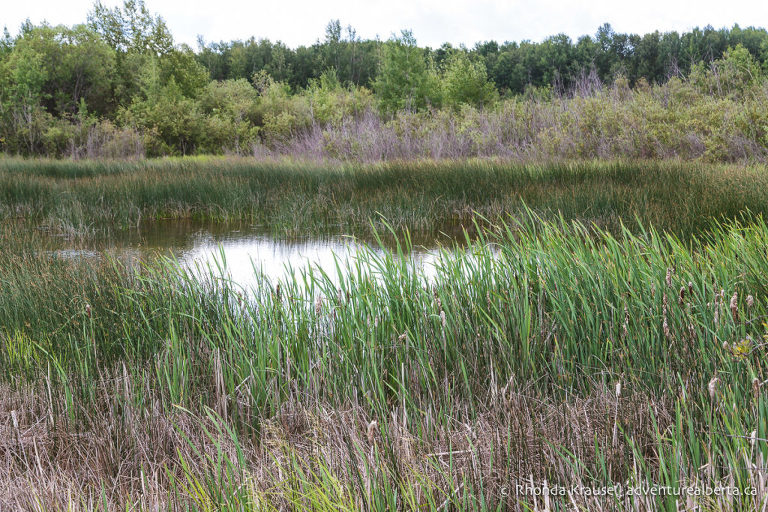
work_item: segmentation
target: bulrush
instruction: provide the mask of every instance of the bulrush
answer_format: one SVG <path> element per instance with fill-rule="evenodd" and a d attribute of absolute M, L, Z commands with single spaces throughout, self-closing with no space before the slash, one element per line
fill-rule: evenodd
<path fill-rule="evenodd" d="M 663 295 L 663 323 L 662 325 L 665 338 L 670 339 L 671 337 L 671 333 L 668 324 L 667 312 L 668 310 L 668 302 L 666 292 Z"/>
<path fill-rule="evenodd" d="M 715 398 L 717 390 L 717 386 L 719 382 L 719 378 L 715 376 L 709 381 L 708 386 L 708 390 L 710 398 L 714 402 Z"/>
<path fill-rule="evenodd" d="M 376 430 L 378 426 L 378 422 L 375 420 L 371 420 L 367 426 L 367 431 L 366 433 L 369 444 L 373 444 L 375 440 L 375 436 Z"/>
<path fill-rule="evenodd" d="M 628 334 L 629 322 L 629 311 L 627 306 L 624 306 L 624 318 L 622 334 L 622 338 L 626 338 Z"/>
<path fill-rule="evenodd" d="M 746 301 L 747 307 L 751 309 L 754 305 L 754 298 L 751 294 L 746 297 Z"/>
<path fill-rule="evenodd" d="M 92 316 L 92 309 L 90 304 L 86 304 L 85 309 L 86 314 L 90 319 Z"/>
<path fill-rule="evenodd" d="M 678 301 L 680 306 L 682 306 L 684 305 L 685 297 L 685 287 L 683 286 L 682 285 L 679 291 L 679 297 Z"/>
<path fill-rule="evenodd" d="M 737 292 L 734 292 L 734 293 L 730 300 L 730 309 L 732 317 L 734 321 L 734 322 L 738 322 L 738 308 L 737 303 L 738 297 Z"/>
<path fill-rule="evenodd" d="M 322 296 L 318 296 L 315 303 L 315 312 L 318 316 L 321 314 L 323 302 Z"/>
<path fill-rule="evenodd" d="M 668 288 L 671 288 L 672 286 L 672 269 L 668 267 L 667 269 L 666 276 L 666 284 Z"/>
<path fill-rule="evenodd" d="M 720 293 L 716 292 L 715 294 L 714 301 L 714 317 L 713 319 L 715 324 L 719 323 L 720 298 L 721 297 Z"/>

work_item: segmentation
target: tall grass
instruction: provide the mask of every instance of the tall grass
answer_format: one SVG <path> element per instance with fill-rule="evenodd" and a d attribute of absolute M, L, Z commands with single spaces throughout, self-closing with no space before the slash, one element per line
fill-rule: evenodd
<path fill-rule="evenodd" d="M 131 162 L 117 161 L 92 161 L 0 160 L 0 219 L 24 219 L 62 233 L 80 235 L 126 228 L 157 219 L 245 220 L 267 226 L 276 233 L 289 234 L 333 230 L 371 236 L 371 219 L 385 219 L 397 229 L 436 231 L 459 224 L 472 228 L 473 212 L 492 220 L 521 212 L 523 202 L 540 214 L 553 218 L 557 213 L 619 233 L 621 224 L 635 226 L 638 219 L 644 224 L 658 226 L 683 237 L 707 229 L 710 218 L 733 219 L 745 208 L 759 214 L 768 211 L 768 177 L 763 168 L 692 163 L 624 162 L 602 163 L 591 162 L 526 165 L 481 161 L 327 165 L 279 162 L 265 163 L 247 159 L 198 158 Z M 377 220 L 372 226 L 382 232 L 383 224 Z"/>
<path fill-rule="evenodd" d="M 35 234 L 2 233 L 7 250 L 0 253 L 0 375 L 4 376 L 0 406 L 13 420 L 0 424 L 8 474 L 0 499 L 7 507 L 92 508 L 295 509 L 542 509 L 545 498 L 517 492 L 517 485 L 648 486 L 730 486 L 744 495 L 681 498 L 681 505 L 760 511 L 766 500 L 765 460 L 768 450 L 765 384 L 768 225 L 764 222 L 715 224 L 709 233 L 686 241 L 650 229 L 607 231 L 561 220 L 545 221 L 531 214 L 479 231 L 479 239 L 440 257 L 433 278 L 409 259 L 408 238 L 393 252 L 362 251 L 354 261 L 339 261 L 336 277 L 308 269 L 298 276 L 244 290 L 213 272 L 201 281 L 167 260 L 132 271 L 114 262 L 60 261 L 33 250 Z M 550 508 L 675 510 L 675 497 L 595 497 L 578 494 L 548 497 Z"/>

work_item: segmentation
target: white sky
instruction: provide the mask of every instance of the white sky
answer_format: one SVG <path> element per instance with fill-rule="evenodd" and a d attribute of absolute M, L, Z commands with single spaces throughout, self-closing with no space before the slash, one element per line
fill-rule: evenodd
<path fill-rule="evenodd" d="M 388 37 L 404 28 L 412 29 L 420 45 L 438 46 L 444 42 L 472 46 L 475 42 L 493 39 L 499 41 L 541 40 L 550 35 L 565 33 L 575 40 L 584 33 L 592 35 L 602 23 L 609 22 L 617 32 L 644 33 L 658 29 L 684 31 L 694 27 L 710 24 L 717 28 L 737 23 L 741 26 L 768 26 L 768 1 L 722 0 L 678 1 L 674 0 L 604 0 L 582 1 L 552 0 L 527 1 L 511 0 L 269 0 L 145 0 L 149 9 L 164 17 L 177 43 L 186 42 L 195 48 L 198 33 L 208 41 L 243 39 L 253 36 L 281 40 L 289 46 L 308 45 L 323 37 L 326 24 L 331 19 L 340 19 L 343 27 L 351 23 L 361 38 Z M 29 18 L 34 24 L 46 20 L 52 24 L 73 24 L 84 22 L 93 0 L 0 0 L 0 27 L 5 26 L 15 35 L 24 19 Z M 122 0 L 102 0 L 108 6 L 122 4 Z"/>

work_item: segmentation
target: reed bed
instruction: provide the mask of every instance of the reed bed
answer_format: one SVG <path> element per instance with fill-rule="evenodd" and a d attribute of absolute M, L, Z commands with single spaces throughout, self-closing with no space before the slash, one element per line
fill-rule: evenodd
<path fill-rule="evenodd" d="M 768 177 L 763 168 L 684 162 L 563 162 L 528 164 L 489 161 L 427 161 L 368 164 L 342 164 L 203 157 L 179 159 L 132 161 L 67 161 L 0 159 L 0 220 L 21 219 L 56 233 L 82 237 L 119 230 L 160 219 L 186 219 L 254 222 L 282 235 L 333 230 L 370 238 L 374 230 L 384 232 L 384 220 L 394 228 L 436 232 L 458 224 L 471 228 L 475 213 L 491 220 L 522 212 L 523 203 L 541 215 L 552 219 L 558 214 L 619 233 L 622 224 L 635 227 L 638 219 L 644 224 L 657 226 L 683 237 L 706 229 L 711 219 L 733 219 L 746 208 L 756 214 L 768 211 Z"/>
<path fill-rule="evenodd" d="M 768 496 L 766 465 L 768 446 L 766 318 L 768 314 L 768 224 L 760 217 L 711 225 L 707 233 L 686 240 L 648 228 L 607 230 L 561 219 L 545 220 L 530 212 L 477 230 L 477 239 L 442 255 L 431 274 L 410 260 L 408 234 L 394 231 L 402 243 L 392 252 L 361 251 L 354 260 L 339 261 L 336 277 L 308 269 L 296 276 L 243 289 L 212 268 L 206 279 L 196 278 L 169 259 L 130 269 L 114 260 L 61 260 L 37 251 L 38 235 L 1 228 L 0 277 L 0 462 L 8 478 L 0 482 L 0 507 L 46 510 L 136 509 L 157 510 L 573 510 L 763 510 Z M 647 489 L 636 496 L 590 496 L 587 490 L 617 486 Z M 572 490 L 571 494 L 546 496 L 531 491 L 545 486 Z M 679 488 L 701 489 L 719 494 L 675 496 Z"/>

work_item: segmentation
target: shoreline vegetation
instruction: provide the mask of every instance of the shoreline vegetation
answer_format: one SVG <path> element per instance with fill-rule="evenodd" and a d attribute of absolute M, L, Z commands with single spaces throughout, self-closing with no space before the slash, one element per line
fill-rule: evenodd
<path fill-rule="evenodd" d="M 764 221 L 714 226 L 708 234 L 685 243 L 656 230 L 610 234 L 567 222 L 546 222 L 530 213 L 443 256 L 432 280 L 408 264 L 408 246 L 384 255 L 365 251 L 339 269 L 339 280 L 314 272 L 279 283 L 264 280 L 248 294 L 230 281 L 194 279 L 166 259 L 131 270 L 113 261 L 58 260 L 36 250 L 39 234 L 0 227 L 0 373 L 0 409 L 8 420 L 0 423 L 4 464 L 0 498 L 3 508 L 50 510 L 120 509 L 267 510 L 279 509 L 526 510 L 544 498 L 516 492 L 517 486 L 609 487 L 727 487 L 740 493 L 703 497 L 697 502 L 725 510 L 759 510 L 767 497 L 763 469 L 768 455 L 766 412 L 766 291 L 768 228 Z M 578 495 L 550 498 L 550 504 L 618 509 L 675 510 L 674 496 L 613 497 Z"/>
<path fill-rule="evenodd" d="M 311 46 L 293 49 L 267 40 L 200 42 L 197 49 L 176 44 L 163 19 L 138 0 L 111 9 L 97 2 L 83 25 L 59 26 L 23 24 L 13 37 L 7 30 L 0 39 L 0 153 L 11 155 L 81 158 L 132 158 L 210 154 L 231 154 L 370 163 L 390 160 L 493 158 L 524 162 L 569 159 L 678 159 L 711 162 L 766 162 L 768 135 L 768 33 L 763 27 L 696 28 L 684 33 L 620 34 L 607 25 L 575 41 L 560 33 L 541 42 L 480 42 L 472 48 L 445 46 L 436 49 L 419 47 L 413 33 L 405 31 L 386 40 L 361 40 L 350 26 L 345 32 L 337 19 L 328 24 L 324 39 Z"/>
<path fill-rule="evenodd" d="M 24 24 L 17 35 L 0 37 L 0 475 L 0 510 L 230 510 L 641 510 L 733 510 L 763 512 L 768 501 L 768 171 L 768 31 L 762 28 L 694 29 L 685 33 L 619 34 L 604 24 L 593 37 L 552 36 L 541 42 L 480 43 L 472 48 L 421 48 L 408 30 L 385 41 L 362 40 L 335 20 L 315 45 L 293 49 L 263 40 L 176 45 L 165 23 L 139 0 L 111 8 L 96 3 L 86 23 L 72 27 Z M 281 238 L 336 232 L 378 242 L 386 250 L 364 247 L 329 275 L 311 266 L 277 280 L 259 274 L 249 290 L 218 273 L 194 274 L 162 255 L 132 264 L 104 252 L 97 258 L 60 257 L 44 249 L 53 238 L 108 247 L 118 234 L 163 221 L 245 223 Z M 411 232 L 464 237 L 443 250 L 428 273 L 413 262 Z M 542 496 L 543 488 L 577 490 L 571 494 Z M 616 485 L 646 492 L 616 495 Z"/>
<path fill-rule="evenodd" d="M 373 164 L 326 164 L 280 160 L 268 162 L 239 157 L 187 157 L 133 161 L 83 161 L 0 158 L 0 221 L 13 221 L 54 234 L 85 238 L 127 229 L 158 220 L 246 221 L 264 226 L 276 235 L 291 236 L 304 233 L 341 232 L 371 239 L 374 231 L 386 234 L 385 224 L 401 234 L 404 230 L 425 233 L 451 232 L 461 234 L 462 227 L 474 231 L 474 223 L 486 224 L 508 219 L 529 208 L 545 218 L 575 220 L 617 233 L 625 226 L 634 230 L 639 222 L 685 238 L 706 231 L 714 221 L 737 220 L 747 211 L 753 216 L 768 214 L 768 176 L 761 165 L 714 164 L 658 161 L 588 161 L 523 164 L 482 160 L 397 162 Z"/>

